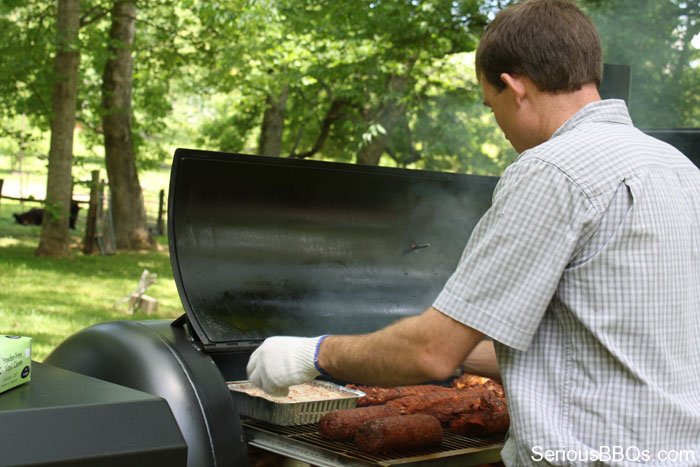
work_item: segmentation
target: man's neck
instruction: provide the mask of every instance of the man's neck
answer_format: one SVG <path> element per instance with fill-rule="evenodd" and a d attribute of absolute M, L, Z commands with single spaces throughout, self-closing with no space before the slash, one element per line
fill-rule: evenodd
<path fill-rule="evenodd" d="M 551 138 L 552 134 L 581 109 L 588 104 L 601 100 L 597 87 L 593 84 L 586 84 L 578 91 L 563 93 L 558 93 L 540 92 L 536 94 L 537 104 L 536 108 L 538 112 L 540 135 L 542 142 L 546 141 Z"/>

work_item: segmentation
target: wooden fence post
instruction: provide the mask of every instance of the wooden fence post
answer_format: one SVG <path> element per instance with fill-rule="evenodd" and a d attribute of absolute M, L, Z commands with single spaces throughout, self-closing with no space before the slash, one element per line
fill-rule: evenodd
<path fill-rule="evenodd" d="M 102 180 L 99 184 L 98 197 L 99 201 L 98 206 L 98 223 L 96 236 L 101 255 L 111 255 L 115 253 L 115 238 L 113 222 L 113 212 L 111 190 L 108 183 Z M 105 202 L 107 206 L 107 210 L 105 213 Z M 107 194 L 105 200 L 105 187 Z"/>
<path fill-rule="evenodd" d="M 84 240 L 83 253 L 88 255 L 93 253 L 95 249 L 95 244 L 97 213 L 99 197 L 100 173 L 99 169 L 91 172 L 90 197 L 86 223 L 86 230 Z"/>
<path fill-rule="evenodd" d="M 159 235 L 163 235 L 164 231 L 164 191 L 165 190 L 161 189 L 159 195 L 159 206 L 158 213 L 156 230 Z"/>

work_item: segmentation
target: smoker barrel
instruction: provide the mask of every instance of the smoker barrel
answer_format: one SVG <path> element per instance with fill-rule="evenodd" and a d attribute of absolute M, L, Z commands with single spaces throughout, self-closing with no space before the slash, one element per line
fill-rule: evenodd
<path fill-rule="evenodd" d="M 188 447 L 188 466 L 245 466 L 248 462 L 241 424 L 223 377 L 210 357 L 197 349 L 185 328 L 171 326 L 171 322 L 166 320 L 147 321 L 121 321 L 99 324 L 82 330 L 61 343 L 44 361 L 55 366 L 162 397 L 168 402 Z"/>
<path fill-rule="evenodd" d="M 244 426 L 234 406 L 225 381 L 245 379 L 245 366 L 251 352 L 267 337 L 274 335 L 313 336 L 328 333 L 360 333 L 374 331 L 402 317 L 416 314 L 430 305 L 453 270 L 474 226 L 489 206 L 497 178 L 179 149 L 174 156 L 169 192 L 168 229 L 171 265 L 186 318 L 172 323 L 165 321 L 124 321 L 101 324 L 82 330 L 59 345 L 47 359 L 47 363 L 166 398 L 188 445 L 188 466 L 248 465 Z"/>
<path fill-rule="evenodd" d="M 167 401 L 149 394 L 34 361 L 31 368 L 31 382 L 0 394 L 0 465 L 18 467 L 121 467 L 125 465 L 185 467 L 187 459 L 187 446 Z"/>

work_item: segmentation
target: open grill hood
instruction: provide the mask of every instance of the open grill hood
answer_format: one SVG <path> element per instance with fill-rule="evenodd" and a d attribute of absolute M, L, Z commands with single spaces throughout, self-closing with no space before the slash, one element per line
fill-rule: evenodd
<path fill-rule="evenodd" d="M 375 330 L 405 316 L 417 313 L 430 305 L 455 267 L 471 231 L 490 204 L 496 178 L 256 156 L 228 154 L 180 149 L 176 151 L 170 183 L 169 224 L 171 260 L 179 293 L 190 323 L 205 348 L 211 351 L 232 349 L 251 350 L 267 337 L 275 335 L 311 336 L 328 333 L 363 333 Z"/>

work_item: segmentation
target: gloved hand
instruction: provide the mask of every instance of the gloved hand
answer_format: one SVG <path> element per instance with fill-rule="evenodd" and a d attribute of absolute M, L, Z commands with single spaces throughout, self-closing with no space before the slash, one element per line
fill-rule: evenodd
<path fill-rule="evenodd" d="M 326 336 L 308 338 L 281 336 L 267 338 L 252 354 L 247 365 L 247 375 L 251 383 L 261 388 L 271 395 L 283 397 L 287 395 L 289 386 L 303 383 L 313 380 L 322 373 L 317 363 L 318 351 L 321 343 Z"/>

